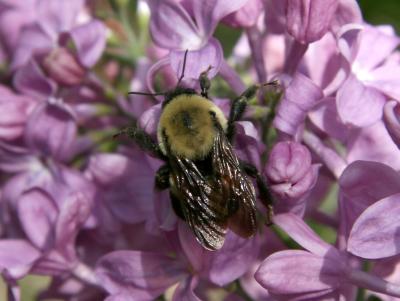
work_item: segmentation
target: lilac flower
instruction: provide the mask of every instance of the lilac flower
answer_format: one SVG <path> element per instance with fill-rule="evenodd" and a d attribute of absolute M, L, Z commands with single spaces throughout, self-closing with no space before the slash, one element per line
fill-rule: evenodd
<path fill-rule="evenodd" d="M 108 254 L 98 261 L 96 271 L 97 275 L 105 285 L 108 292 L 115 298 L 125 298 L 129 300 L 134 296 L 142 300 L 151 300 L 159 295 L 172 285 L 179 282 L 173 296 L 173 300 L 199 300 L 194 290 L 197 285 L 202 279 L 210 281 L 219 286 L 223 286 L 242 275 L 246 270 L 249 263 L 254 259 L 258 252 L 258 243 L 256 239 L 244 240 L 231 233 L 227 235 L 225 243 L 221 250 L 217 253 L 204 250 L 196 241 L 186 225 L 179 224 L 179 242 L 174 251 L 178 253 L 173 256 L 157 252 L 119 251 Z M 170 242 L 174 242 L 174 238 L 170 235 Z"/>
<path fill-rule="evenodd" d="M 394 75 L 398 73 L 398 62 L 393 51 L 399 44 L 399 39 L 394 33 L 392 28 L 387 26 L 375 27 L 364 25 L 362 29 L 343 28 L 339 41 L 339 47 L 351 70 L 346 80 L 338 91 L 337 100 L 338 114 L 343 122 L 359 126 L 368 126 L 379 120 L 382 116 L 382 112 L 386 99 L 385 95 L 399 99 L 400 96 L 397 90 L 398 82 L 398 78 Z M 361 111 L 366 108 L 367 110 Z"/>
<path fill-rule="evenodd" d="M 188 1 L 187 6 L 189 7 L 195 21 L 194 22 L 186 9 L 178 3 L 170 0 L 166 1 L 152 0 L 149 3 L 152 13 L 150 24 L 150 32 L 155 43 L 159 46 L 170 50 L 169 58 L 171 66 L 179 78 L 182 71 L 183 54 L 185 50 L 190 50 L 187 56 L 188 63 L 185 72 L 185 77 L 191 79 L 198 79 L 201 72 L 207 70 L 209 66 L 213 66 L 208 75 L 211 78 L 216 75 L 220 69 L 223 58 L 222 48 L 220 44 L 212 35 L 219 21 L 224 17 L 242 7 L 246 2 L 246 0 L 236 0 L 228 3 L 220 0 L 209 0 L 201 2 L 195 1 Z"/>
<path fill-rule="evenodd" d="M 336 249 L 320 239 L 302 220 L 295 216 L 290 214 L 282 214 L 275 217 L 274 222 L 282 228 L 298 243 L 307 250 L 288 250 L 275 253 L 268 257 L 261 265 L 255 276 L 259 283 L 266 288 L 275 296 L 279 299 L 283 298 L 292 300 L 310 298 L 323 298 L 328 299 L 345 298 L 352 299 L 355 295 L 354 285 L 365 287 L 371 290 L 381 292 L 394 296 L 400 296 L 400 287 L 394 284 L 385 281 L 371 274 L 361 271 L 349 255 Z"/>
<path fill-rule="evenodd" d="M 102 23 L 96 20 L 77 26 L 76 19 L 77 12 L 82 9 L 83 1 L 73 1 L 66 4 L 56 3 L 52 1 L 42 0 L 38 8 L 38 15 L 44 14 L 32 23 L 22 28 L 12 60 L 12 69 L 17 72 L 14 81 L 15 87 L 21 92 L 36 97 L 40 100 L 45 99 L 54 93 L 57 83 L 63 85 L 73 85 L 81 82 L 87 69 L 94 65 L 103 51 L 105 44 L 105 29 Z M 75 48 L 75 52 L 68 48 L 68 43 L 72 43 Z M 58 14 L 60 10 L 64 10 L 64 14 Z"/>

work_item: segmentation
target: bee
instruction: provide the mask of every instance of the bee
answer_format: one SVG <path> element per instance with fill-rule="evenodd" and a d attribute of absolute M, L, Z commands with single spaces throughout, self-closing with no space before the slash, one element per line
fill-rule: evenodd
<path fill-rule="evenodd" d="M 272 212 L 271 198 L 267 186 L 263 177 L 254 166 L 238 159 L 232 145 L 234 137 L 235 122 L 241 118 L 245 110 L 248 100 L 255 96 L 256 92 L 262 85 L 253 85 L 246 90 L 237 98 L 232 103 L 228 120 L 224 115 L 220 108 L 213 103 L 208 94 L 211 84 L 207 74 L 210 68 L 202 73 L 199 78 L 201 93 L 189 88 L 180 87 L 179 84 L 184 76 L 187 53 L 185 51 L 182 73 L 174 90 L 162 94 L 165 98 L 162 104 L 162 111 L 157 130 L 157 143 L 142 129 L 138 127 L 128 127 L 115 135 L 125 134 L 132 138 L 143 150 L 166 162 L 158 171 L 155 178 L 155 186 L 159 189 L 169 189 L 173 208 L 178 217 L 186 221 L 198 241 L 207 250 L 217 250 L 222 247 L 228 228 L 245 239 L 255 234 L 257 227 L 256 193 L 253 183 L 248 176 L 255 177 L 261 199 L 267 207 L 270 216 Z M 129 92 L 129 94 L 148 94 L 140 92 Z M 275 81 L 263 85 L 275 85 Z"/>

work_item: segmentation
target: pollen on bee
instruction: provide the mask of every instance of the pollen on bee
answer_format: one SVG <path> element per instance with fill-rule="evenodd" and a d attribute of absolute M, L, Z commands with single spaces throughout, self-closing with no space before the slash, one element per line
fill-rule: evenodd
<path fill-rule="evenodd" d="M 158 138 L 162 151 L 166 153 L 164 140 L 161 133 L 164 132 L 167 138 L 169 150 L 175 155 L 194 160 L 202 159 L 207 156 L 211 149 L 215 138 L 216 132 L 213 121 L 210 115 L 210 111 L 215 113 L 222 127 L 226 129 L 226 119 L 220 109 L 209 100 L 198 95 L 184 95 L 178 96 L 166 105 L 161 115 L 158 130 Z"/>

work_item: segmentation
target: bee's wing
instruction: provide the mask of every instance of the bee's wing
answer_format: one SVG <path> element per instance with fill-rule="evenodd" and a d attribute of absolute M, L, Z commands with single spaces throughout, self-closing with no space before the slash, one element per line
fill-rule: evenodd
<path fill-rule="evenodd" d="M 192 161 L 186 158 L 172 157 L 170 159 L 172 170 L 171 174 L 173 183 L 172 187 L 174 195 L 180 200 L 183 214 L 190 227 L 193 231 L 198 241 L 206 248 L 212 250 L 216 250 L 222 247 L 228 225 L 227 217 L 227 201 L 223 199 L 221 193 L 215 190 L 209 182 L 200 172 Z"/>
<path fill-rule="evenodd" d="M 242 171 L 237 157 L 234 152 L 221 127 L 217 127 L 218 131 L 214 143 L 214 147 L 212 156 L 213 166 L 215 177 L 225 195 L 228 199 L 229 216 L 228 223 L 228 227 L 237 234 L 242 237 L 250 237 L 256 232 L 256 207 L 255 203 L 256 197 L 254 187 L 252 183 Z"/>

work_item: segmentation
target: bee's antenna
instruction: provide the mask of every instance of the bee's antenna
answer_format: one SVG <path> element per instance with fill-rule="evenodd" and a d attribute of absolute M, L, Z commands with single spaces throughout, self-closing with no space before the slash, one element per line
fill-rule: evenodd
<path fill-rule="evenodd" d="M 186 64 L 187 59 L 188 49 L 187 49 L 184 54 L 183 65 L 182 72 L 177 84 L 177 86 L 178 86 L 184 77 L 184 75 Z"/>
<path fill-rule="evenodd" d="M 138 92 L 133 91 L 126 93 L 129 95 L 135 94 L 133 95 L 143 95 L 152 96 L 165 95 L 165 93 L 154 93 L 142 92 Z"/>

